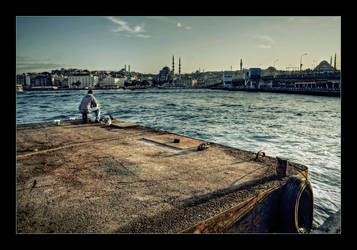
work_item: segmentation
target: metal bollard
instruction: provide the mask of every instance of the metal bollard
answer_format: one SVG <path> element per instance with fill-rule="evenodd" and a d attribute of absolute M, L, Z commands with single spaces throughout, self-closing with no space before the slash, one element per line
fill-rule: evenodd
<path fill-rule="evenodd" d="M 277 176 L 281 178 L 286 176 L 289 158 L 284 156 L 278 156 L 276 157 L 277 161 L 276 172 Z"/>

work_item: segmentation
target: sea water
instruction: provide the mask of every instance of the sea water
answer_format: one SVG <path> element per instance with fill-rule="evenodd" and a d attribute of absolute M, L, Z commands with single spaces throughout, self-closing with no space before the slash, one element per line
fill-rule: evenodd
<path fill-rule="evenodd" d="M 330 97 L 273 93 L 268 93 L 198 89 L 163 89 L 127 90 L 118 89 L 114 90 L 94 90 L 94 96 L 100 104 L 102 115 L 106 116 L 110 114 L 116 119 L 141 125 L 233 147 L 254 152 L 262 150 L 269 156 L 274 156 L 282 155 L 290 157 L 290 161 L 306 165 L 309 169 L 310 179 L 314 194 L 314 219 L 313 226 L 318 227 L 332 214 L 341 209 L 341 99 L 337 97 Z M 77 107 L 87 90 L 61 90 L 59 91 L 28 91 L 16 93 L 16 123 L 21 124 L 59 120 L 66 120 L 74 117 L 82 119 Z"/>

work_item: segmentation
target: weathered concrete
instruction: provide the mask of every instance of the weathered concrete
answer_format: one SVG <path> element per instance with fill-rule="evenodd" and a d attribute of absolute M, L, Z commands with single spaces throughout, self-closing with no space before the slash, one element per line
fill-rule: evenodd
<path fill-rule="evenodd" d="M 255 153 L 211 143 L 201 150 L 197 150 L 198 146 L 206 142 L 133 124 L 115 121 L 108 128 L 102 124 L 83 124 L 79 121 L 64 121 L 59 127 L 52 123 L 43 123 L 18 125 L 16 138 L 17 146 L 17 232 L 22 233 L 166 233 L 189 232 L 221 232 L 233 225 L 235 220 L 247 214 L 261 198 L 283 185 L 286 178 L 278 178 L 276 174 L 276 159 L 268 156 L 256 158 Z M 295 174 L 307 175 L 307 167 L 289 162 L 287 176 Z M 218 227 L 212 218 L 220 218 L 230 209 L 236 217 L 233 221 L 231 217 L 224 226 Z M 211 229 L 204 230 L 203 222 L 208 221 Z"/>

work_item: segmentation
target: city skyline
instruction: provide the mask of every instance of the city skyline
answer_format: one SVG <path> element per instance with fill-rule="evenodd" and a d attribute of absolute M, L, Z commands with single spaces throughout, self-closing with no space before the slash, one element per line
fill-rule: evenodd
<path fill-rule="evenodd" d="M 298 68 L 301 60 L 304 69 L 316 67 L 323 60 L 329 62 L 331 57 L 337 56 L 336 68 L 340 70 L 341 32 L 341 18 L 337 16 L 123 16 L 119 17 L 107 16 L 18 16 L 16 20 L 16 73 L 48 71 L 61 68 L 76 68 L 92 70 L 99 70 L 118 71 L 126 65 L 130 65 L 132 71 L 157 74 L 163 67 L 172 65 L 172 57 L 175 57 L 175 73 L 178 73 L 178 60 L 181 59 L 181 74 L 192 73 L 199 69 L 206 71 L 239 70 L 241 58 L 244 68 L 256 67 L 267 68 L 272 65 L 279 70 L 284 70 L 288 67 Z"/>

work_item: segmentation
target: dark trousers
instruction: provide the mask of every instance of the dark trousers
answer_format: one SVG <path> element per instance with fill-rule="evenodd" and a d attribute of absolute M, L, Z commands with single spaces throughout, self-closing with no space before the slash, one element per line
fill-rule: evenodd
<path fill-rule="evenodd" d="M 88 121 L 88 115 L 87 117 L 88 113 L 82 113 L 82 121 L 85 123 L 89 122 Z"/>

